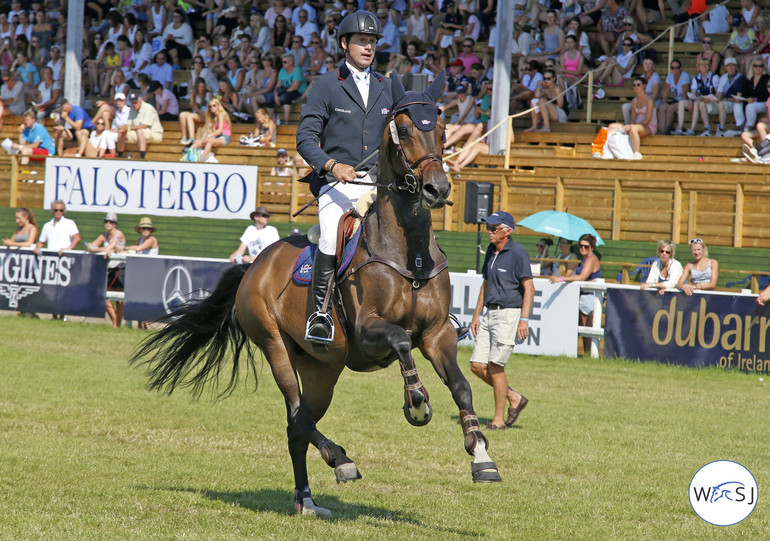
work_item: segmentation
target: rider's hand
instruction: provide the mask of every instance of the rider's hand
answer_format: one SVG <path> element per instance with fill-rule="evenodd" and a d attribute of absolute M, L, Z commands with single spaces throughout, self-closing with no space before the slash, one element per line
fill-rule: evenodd
<path fill-rule="evenodd" d="M 365 176 L 365 173 L 360 173 L 355 171 L 353 167 L 349 165 L 341 163 L 338 163 L 333 167 L 332 172 L 336 180 L 337 180 L 344 184 L 350 181 L 356 180 L 358 178 Z"/>

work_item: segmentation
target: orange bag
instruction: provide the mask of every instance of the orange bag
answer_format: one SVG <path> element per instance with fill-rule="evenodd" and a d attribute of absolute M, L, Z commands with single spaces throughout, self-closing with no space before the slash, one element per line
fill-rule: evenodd
<path fill-rule="evenodd" d="M 602 156 L 604 146 L 606 142 L 608 131 L 607 127 L 602 126 L 599 131 L 599 132 L 593 141 L 591 146 L 591 150 L 592 156 L 598 155 Z"/>

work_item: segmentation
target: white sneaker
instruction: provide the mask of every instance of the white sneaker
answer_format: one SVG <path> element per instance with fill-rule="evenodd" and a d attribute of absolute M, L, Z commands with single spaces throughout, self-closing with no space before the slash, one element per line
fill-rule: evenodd
<path fill-rule="evenodd" d="M 726 137 L 736 137 L 741 135 L 742 131 L 740 130 L 728 130 L 723 132 L 723 136 Z"/>
<path fill-rule="evenodd" d="M 718 128 L 714 135 L 717 137 L 721 137 L 725 136 L 725 132 L 724 131 L 722 128 Z"/>
<path fill-rule="evenodd" d="M 689 129 L 684 132 L 685 137 L 686 136 L 694 136 L 695 134 L 694 130 L 690 129 Z"/>
<path fill-rule="evenodd" d="M 632 159 L 635 160 L 642 160 L 643 158 L 643 156 L 638 152 L 634 152 Z"/>
<path fill-rule="evenodd" d="M 677 128 L 670 134 L 676 136 L 680 136 L 684 135 L 684 132 L 679 128 Z"/>
<path fill-rule="evenodd" d="M 219 163 L 219 162 L 215 157 L 214 155 L 210 155 L 206 160 L 206 163 Z"/>
<path fill-rule="evenodd" d="M 757 150 L 753 147 L 752 147 L 747 144 L 743 144 L 741 148 L 742 148 L 742 152 L 746 158 L 748 160 L 753 163 L 759 163 L 759 156 Z"/>
<path fill-rule="evenodd" d="M 182 137 L 181 137 L 178 142 L 181 145 L 185 145 L 187 140 L 186 138 Z"/>
<path fill-rule="evenodd" d="M 705 129 L 699 136 L 704 137 L 708 137 L 712 136 L 712 134 L 709 129 Z"/>
<path fill-rule="evenodd" d="M 732 158 L 731 157 L 730 162 L 735 163 L 748 163 L 749 161 L 744 157 L 735 157 L 737 158 Z"/>

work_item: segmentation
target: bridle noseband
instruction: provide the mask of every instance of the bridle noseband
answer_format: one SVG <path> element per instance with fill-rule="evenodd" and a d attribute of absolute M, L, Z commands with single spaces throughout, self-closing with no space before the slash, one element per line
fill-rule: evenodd
<path fill-rule="evenodd" d="M 435 106 L 435 104 L 427 101 L 412 101 L 404 104 L 393 110 L 390 114 L 387 121 L 390 127 L 391 139 L 396 146 L 398 155 L 407 172 L 404 176 L 404 182 L 401 186 L 395 181 L 388 187 L 394 191 L 406 191 L 411 194 L 419 193 L 422 187 L 423 181 L 422 173 L 418 176 L 415 171 L 423 162 L 430 161 L 435 161 L 442 165 L 442 158 L 439 154 L 431 153 L 427 153 L 410 163 L 405 154 L 397 133 L 397 128 L 395 124 L 395 119 L 400 113 L 405 112 L 408 107 L 414 105 L 426 105 Z"/>

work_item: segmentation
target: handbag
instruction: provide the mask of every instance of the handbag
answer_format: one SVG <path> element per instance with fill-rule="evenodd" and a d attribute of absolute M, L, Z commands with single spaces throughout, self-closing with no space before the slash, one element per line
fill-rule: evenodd
<path fill-rule="evenodd" d="M 690 19 L 688 22 L 687 30 L 682 42 L 689 43 L 696 43 L 700 42 L 698 25 L 695 21 L 695 19 Z"/>

